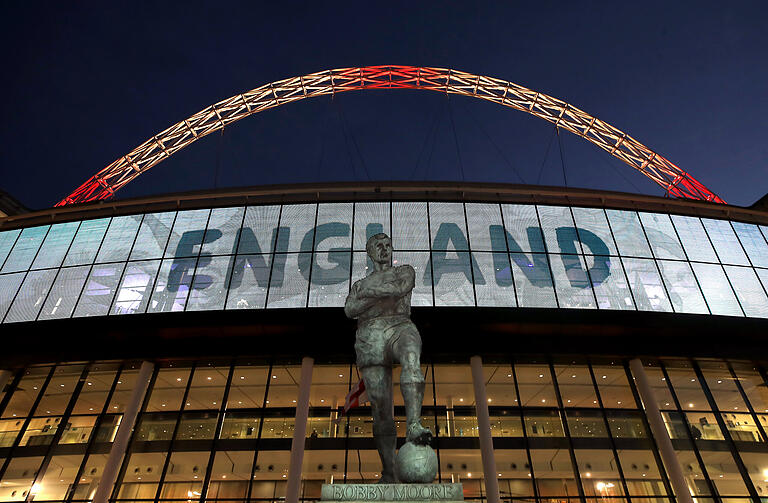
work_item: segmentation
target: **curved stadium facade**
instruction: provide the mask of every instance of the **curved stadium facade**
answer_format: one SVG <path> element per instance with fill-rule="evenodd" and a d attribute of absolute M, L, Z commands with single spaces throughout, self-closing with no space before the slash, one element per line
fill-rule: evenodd
<path fill-rule="evenodd" d="M 272 501 L 284 498 L 301 384 L 309 387 L 309 407 L 300 497 L 318 500 L 321 484 L 333 481 L 375 481 L 379 465 L 367 406 L 340 415 L 346 394 L 359 380 L 353 361 L 354 322 L 345 319 L 342 308 L 351 284 L 369 270 L 365 239 L 381 231 L 393 236 L 393 261 L 416 268 L 413 317 L 424 338 L 423 367 L 428 385 L 423 418 L 436 434 L 440 481 L 462 481 L 466 500 L 486 500 L 478 423 L 469 357 L 482 356 L 500 496 L 503 501 L 565 501 L 674 502 L 670 462 L 662 459 L 660 434 L 647 410 L 649 399 L 657 404 L 689 493 L 700 502 L 766 501 L 768 494 L 768 397 L 765 336 L 768 330 L 768 213 L 756 209 L 590 190 L 474 184 L 369 183 L 272 187 L 166 196 L 59 208 L 7 217 L 0 222 L 0 328 L 3 338 L 0 408 L 0 501 L 91 501 L 113 452 L 119 447 L 117 478 L 110 501 Z M 642 396 L 634 359 L 641 359 L 652 394 Z M 301 360 L 313 357 L 312 383 L 300 383 Z M 121 447 L 120 424 L 136 424 Z M 396 391 L 395 413 L 404 426 L 402 402 Z"/>

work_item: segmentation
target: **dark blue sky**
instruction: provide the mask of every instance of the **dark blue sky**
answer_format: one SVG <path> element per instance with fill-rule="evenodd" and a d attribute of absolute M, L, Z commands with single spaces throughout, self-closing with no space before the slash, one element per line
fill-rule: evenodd
<path fill-rule="evenodd" d="M 624 130 L 683 168 L 731 204 L 749 205 L 768 191 L 768 31 L 766 2 L 635 2 L 436 2 L 270 3 L 217 1 L 199 5 L 193 2 L 50 2 L 4 2 L 0 10 L 3 27 L 2 183 L 0 187 L 35 209 L 52 205 L 97 171 L 164 128 L 221 99 L 274 80 L 337 67 L 384 64 L 403 64 L 448 67 L 506 79 L 562 99 Z M 477 100 L 418 91 L 370 91 L 304 101 L 259 114 L 198 142 L 157 166 L 117 194 L 121 197 L 242 185 L 345 180 L 458 180 L 563 185 L 560 151 L 550 123 Z M 564 132 L 562 146 L 568 185 L 661 195 L 663 190 L 587 142 Z"/>

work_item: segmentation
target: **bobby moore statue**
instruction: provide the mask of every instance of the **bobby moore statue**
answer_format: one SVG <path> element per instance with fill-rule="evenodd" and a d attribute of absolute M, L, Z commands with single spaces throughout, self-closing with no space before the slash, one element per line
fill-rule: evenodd
<path fill-rule="evenodd" d="M 358 320 L 355 346 L 357 361 L 372 406 L 374 439 L 382 462 L 382 472 L 381 483 L 397 483 L 395 466 L 396 432 L 393 414 L 392 364 L 399 362 L 402 366 L 400 385 L 406 411 L 407 425 L 407 442 L 418 445 L 428 445 L 432 436 L 431 431 L 420 424 L 425 384 L 420 365 L 421 339 L 416 326 L 410 321 L 411 293 L 415 283 L 415 270 L 409 265 L 391 267 L 392 249 L 391 240 L 386 234 L 380 233 L 373 236 L 367 241 L 366 250 L 374 265 L 374 271 L 366 277 L 355 282 L 346 300 L 345 311 L 347 317 Z"/>

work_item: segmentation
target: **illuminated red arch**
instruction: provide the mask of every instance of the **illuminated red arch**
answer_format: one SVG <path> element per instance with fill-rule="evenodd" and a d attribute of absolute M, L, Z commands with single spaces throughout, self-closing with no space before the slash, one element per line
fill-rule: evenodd
<path fill-rule="evenodd" d="M 561 100 L 503 80 L 442 68 L 403 66 L 372 66 L 329 70 L 273 82 L 216 103 L 157 134 L 97 173 L 55 206 L 59 206 L 111 198 L 115 192 L 152 167 L 193 142 L 234 122 L 261 111 L 310 97 L 364 89 L 421 89 L 475 97 L 532 114 L 586 139 L 646 176 L 662 187 L 668 194 L 676 197 L 726 203 L 687 173 L 663 157 L 620 130 Z"/>

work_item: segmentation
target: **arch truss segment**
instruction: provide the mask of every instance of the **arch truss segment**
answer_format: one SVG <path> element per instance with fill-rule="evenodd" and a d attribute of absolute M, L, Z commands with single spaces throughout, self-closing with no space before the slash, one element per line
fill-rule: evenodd
<path fill-rule="evenodd" d="M 675 197 L 724 203 L 722 199 L 673 163 L 615 127 L 561 100 L 504 80 L 443 68 L 404 66 L 371 66 L 328 70 L 273 82 L 218 102 L 157 134 L 98 172 L 55 206 L 59 206 L 105 199 L 149 169 L 200 138 L 256 113 L 306 98 L 367 89 L 420 89 L 474 97 L 534 115 L 587 140 L 649 178 L 662 187 L 667 194 Z"/>

